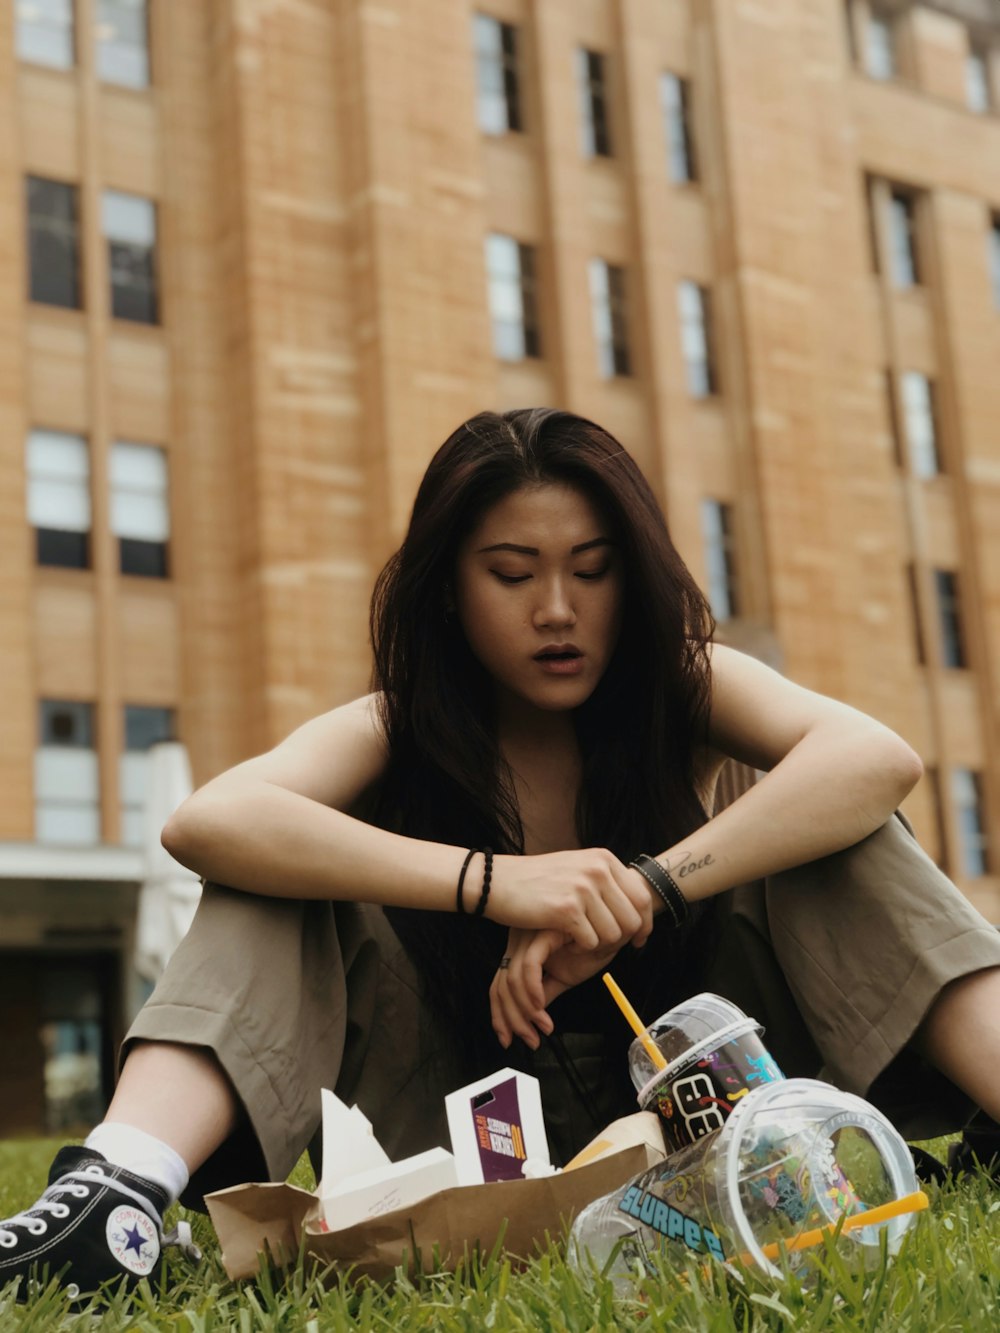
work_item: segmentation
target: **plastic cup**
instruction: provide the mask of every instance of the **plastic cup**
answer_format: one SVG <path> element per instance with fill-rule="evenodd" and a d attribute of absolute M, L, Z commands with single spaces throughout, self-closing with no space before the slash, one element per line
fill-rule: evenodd
<path fill-rule="evenodd" d="M 721 1128 L 686 1147 L 603 1200 L 605 1217 L 616 1216 L 619 1236 L 629 1235 L 633 1255 L 655 1243 L 669 1256 L 702 1255 L 725 1261 L 736 1259 L 780 1277 L 781 1271 L 775 1262 L 784 1247 L 790 1266 L 801 1265 L 804 1251 L 795 1246 L 807 1233 L 906 1198 L 918 1189 L 912 1159 L 904 1140 L 882 1114 L 860 1098 L 813 1079 L 791 1079 L 766 1085 L 741 1098 Z M 856 1224 L 842 1232 L 839 1243 L 853 1256 L 879 1255 L 880 1234 L 884 1229 L 891 1254 L 914 1219 L 911 1211 L 870 1225 Z M 587 1245 L 586 1212 L 580 1216 L 578 1244 Z"/>
<path fill-rule="evenodd" d="M 629 1049 L 629 1066 L 641 1109 L 658 1112 L 668 1152 L 676 1151 L 723 1127 L 739 1102 L 752 1090 L 784 1078 L 761 1040 L 762 1026 L 729 1001 L 710 993 L 701 993 L 671 1009 L 646 1030 L 666 1061 L 666 1068 L 657 1068 L 641 1038 L 633 1040 Z"/>

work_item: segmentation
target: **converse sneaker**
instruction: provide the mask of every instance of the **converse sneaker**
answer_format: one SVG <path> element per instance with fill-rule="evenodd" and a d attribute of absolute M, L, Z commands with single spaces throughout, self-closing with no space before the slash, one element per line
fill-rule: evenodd
<path fill-rule="evenodd" d="M 0 1287 L 17 1277 L 57 1277 L 76 1294 L 92 1291 L 109 1280 L 124 1279 L 128 1288 L 155 1271 L 164 1245 L 181 1244 L 193 1258 L 201 1257 L 191 1242 L 189 1225 L 181 1222 L 176 1232 L 164 1237 L 162 1217 L 169 1200 L 162 1187 L 121 1167 L 110 1164 L 101 1154 L 87 1148 L 67 1146 L 59 1151 L 50 1169 L 49 1184 L 38 1201 L 25 1211 L 0 1223 Z M 26 1295 L 23 1283 L 18 1296 Z"/>

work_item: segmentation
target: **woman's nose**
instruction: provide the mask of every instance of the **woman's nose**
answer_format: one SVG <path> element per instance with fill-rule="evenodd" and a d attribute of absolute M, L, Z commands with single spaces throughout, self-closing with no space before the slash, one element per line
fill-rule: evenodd
<path fill-rule="evenodd" d="M 536 626 L 543 628 L 575 624 L 576 616 L 569 592 L 563 580 L 555 580 L 543 586 L 543 594 L 536 608 L 534 619 Z"/>

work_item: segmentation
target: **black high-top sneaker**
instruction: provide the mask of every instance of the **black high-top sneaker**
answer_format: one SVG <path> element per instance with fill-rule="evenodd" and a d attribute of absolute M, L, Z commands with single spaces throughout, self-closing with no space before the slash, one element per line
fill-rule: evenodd
<path fill-rule="evenodd" d="M 75 1295 L 92 1291 L 110 1280 L 123 1279 L 129 1288 L 155 1271 L 165 1244 L 180 1244 L 194 1257 L 199 1257 L 184 1223 L 184 1234 L 164 1237 L 162 1217 L 169 1200 L 162 1187 L 121 1167 L 110 1164 L 101 1154 L 83 1147 L 66 1146 L 57 1153 L 50 1170 L 48 1186 L 35 1204 L 12 1218 L 0 1221 L 0 1286 L 20 1276 L 19 1300 L 27 1297 L 27 1279 L 43 1280 L 55 1277 Z"/>

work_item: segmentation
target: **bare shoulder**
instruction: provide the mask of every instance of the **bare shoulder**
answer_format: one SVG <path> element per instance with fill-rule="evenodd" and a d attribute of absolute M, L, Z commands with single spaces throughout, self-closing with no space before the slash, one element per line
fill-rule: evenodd
<path fill-rule="evenodd" d="M 240 764 L 212 780 L 204 790 L 247 781 L 272 783 L 337 809 L 348 809 L 385 769 L 388 752 L 378 713 L 379 695 L 370 694 L 317 716 L 302 724 L 272 749 Z"/>

